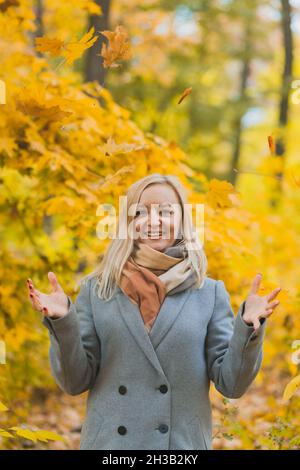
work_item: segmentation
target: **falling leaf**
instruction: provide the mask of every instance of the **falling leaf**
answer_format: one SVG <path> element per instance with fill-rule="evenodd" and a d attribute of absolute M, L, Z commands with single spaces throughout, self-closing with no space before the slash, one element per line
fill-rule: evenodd
<path fill-rule="evenodd" d="M 43 52 L 49 52 L 51 56 L 57 56 L 61 55 L 62 48 L 64 44 L 64 42 L 59 39 L 55 38 L 49 38 L 44 36 L 42 37 L 36 37 L 35 40 L 35 47 L 36 51 Z"/>
<path fill-rule="evenodd" d="M 84 51 L 92 46 L 97 41 L 98 37 L 99 36 L 92 37 L 94 33 L 94 27 L 90 27 L 92 28 L 78 41 L 68 43 L 65 47 L 65 52 L 64 50 L 62 55 L 66 58 L 66 62 L 67 64 L 71 64 L 76 60 L 81 57 Z"/>
<path fill-rule="evenodd" d="M 186 96 L 187 96 L 191 93 L 192 89 L 192 87 L 188 87 L 190 88 L 186 88 L 180 98 L 177 104 L 180 104 Z"/>
<path fill-rule="evenodd" d="M 109 43 L 108 46 L 104 43 L 102 44 L 101 53 L 96 55 L 102 56 L 104 60 L 102 65 L 106 68 L 111 67 L 118 67 L 121 65 L 115 62 L 117 61 L 124 60 L 129 60 L 132 56 L 132 52 L 130 43 L 128 41 L 128 34 L 123 26 L 118 25 L 115 31 L 98 31 L 103 35 L 108 38 Z"/>
<path fill-rule="evenodd" d="M 209 181 L 208 189 L 206 197 L 208 204 L 215 208 L 221 208 L 232 207 L 232 200 L 230 199 L 230 195 L 236 192 L 232 184 L 226 181 L 222 181 L 215 178 Z"/>
<path fill-rule="evenodd" d="M 275 153 L 275 145 L 274 140 L 272 136 L 268 136 L 268 143 L 271 154 L 272 155 L 276 154 Z"/>

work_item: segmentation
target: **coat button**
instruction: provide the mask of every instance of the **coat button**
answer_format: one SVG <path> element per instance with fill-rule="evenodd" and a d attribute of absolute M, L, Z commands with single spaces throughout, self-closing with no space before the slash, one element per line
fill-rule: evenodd
<path fill-rule="evenodd" d="M 125 426 L 119 426 L 118 429 L 119 434 L 123 435 L 126 434 L 127 430 Z"/>
<path fill-rule="evenodd" d="M 167 393 L 168 389 L 168 386 L 164 384 L 162 384 L 159 388 L 160 392 L 163 393 Z"/>
<path fill-rule="evenodd" d="M 159 428 L 158 428 L 161 433 L 167 433 L 169 428 L 168 429 L 168 425 L 164 424 L 160 424 Z"/>
<path fill-rule="evenodd" d="M 119 388 L 119 393 L 123 395 L 127 393 L 127 389 L 126 386 L 121 385 Z"/>

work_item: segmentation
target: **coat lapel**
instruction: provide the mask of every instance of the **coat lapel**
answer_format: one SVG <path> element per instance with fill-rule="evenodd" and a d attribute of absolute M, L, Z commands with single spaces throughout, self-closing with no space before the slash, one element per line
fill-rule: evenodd
<path fill-rule="evenodd" d="M 149 334 L 148 333 L 145 328 L 143 320 L 138 307 L 125 295 L 118 286 L 116 296 L 121 315 L 130 331 L 137 343 L 151 363 L 161 374 L 165 375 L 155 351 L 172 326 L 183 307 L 183 306 L 190 294 L 192 289 L 188 289 L 170 296 L 166 296 Z"/>

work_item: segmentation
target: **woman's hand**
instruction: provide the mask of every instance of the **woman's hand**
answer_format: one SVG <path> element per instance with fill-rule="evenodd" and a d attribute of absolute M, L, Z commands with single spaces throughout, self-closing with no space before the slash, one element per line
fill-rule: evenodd
<path fill-rule="evenodd" d="M 34 287 L 31 279 L 27 279 L 27 283 L 29 294 L 29 298 L 31 302 L 34 309 L 42 312 L 46 316 L 55 319 L 65 316 L 68 312 L 68 298 L 67 296 L 58 282 L 56 277 L 53 272 L 48 272 L 48 278 L 52 287 L 52 291 L 49 295 L 42 293 L 36 289 Z"/>
<path fill-rule="evenodd" d="M 275 298 L 281 290 L 280 286 L 274 290 L 269 294 L 261 297 L 257 294 L 262 277 L 262 274 L 257 274 L 252 283 L 252 286 L 250 292 L 247 297 L 246 300 L 244 313 L 242 317 L 247 324 L 254 326 L 256 333 L 260 326 L 260 322 L 259 319 L 268 317 L 272 314 L 274 309 L 278 306 L 280 302 L 278 300 L 274 301 Z"/>

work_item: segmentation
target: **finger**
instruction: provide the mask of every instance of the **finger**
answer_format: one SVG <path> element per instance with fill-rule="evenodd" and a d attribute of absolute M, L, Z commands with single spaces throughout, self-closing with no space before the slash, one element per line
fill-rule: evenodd
<path fill-rule="evenodd" d="M 28 277 L 27 282 L 27 284 L 33 287 L 33 282 L 30 277 L 29 279 Z"/>
<path fill-rule="evenodd" d="M 269 316 L 273 313 L 273 309 L 268 309 L 265 314 L 264 317 L 268 317 Z"/>
<path fill-rule="evenodd" d="M 50 282 L 52 289 L 53 292 L 64 292 L 62 288 L 58 282 L 58 281 L 54 273 L 52 272 L 48 272 L 48 278 Z"/>
<path fill-rule="evenodd" d="M 258 292 L 260 284 L 262 278 L 262 274 L 260 273 L 258 273 L 255 277 L 252 283 L 251 288 L 249 294 L 256 294 Z"/>
<path fill-rule="evenodd" d="M 253 325 L 256 331 L 258 331 L 258 330 L 260 327 L 260 323 L 258 318 L 257 318 L 253 321 Z"/>
<path fill-rule="evenodd" d="M 41 311 L 42 310 L 42 306 L 40 301 L 36 295 L 34 293 L 34 298 L 35 304 L 37 308 L 37 310 Z"/>
<path fill-rule="evenodd" d="M 32 281 L 31 280 L 27 280 L 27 285 L 30 291 L 33 292 L 37 292 L 35 293 L 40 294 L 40 291 L 35 288 Z"/>
<path fill-rule="evenodd" d="M 268 301 L 272 300 L 277 296 L 281 289 L 281 287 L 277 287 L 279 288 L 274 289 L 271 293 L 266 296 L 266 298 Z"/>
<path fill-rule="evenodd" d="M 271 308 L 274 308 L 279 305 L 280 301 L 276 300 L 270 303 L 269 302 L 266 308 L 268 309 Z"/>
<path fill-rule="evenodd" d="M 36 289 L 32 287 L 29 287 L 28 285 L 29 294 L 31 294 L 35 295 L 38 300 L 40 300 L 40 291 L 39 291 Z"/>
<path fill-rule="evenodd" d="M 48 309 L 46 307 L 42 307 L 42 313 L 46 316 L 50 316 L 49 313 L 50 313 Z"/>
<path fill-rule="evenodd" d="M 31 303 L 32 308 L 35 308 L 34 302 L 32 297 L 29 295 L 28 296 Z"/>
<path fill-rule="evenodd" d="M 32 302 L 33 307 L 37 310 L 40 311 L 41 306 L 40 303 L 36 297 L 34 293 L 30 293 L 29 295 Z"/>

